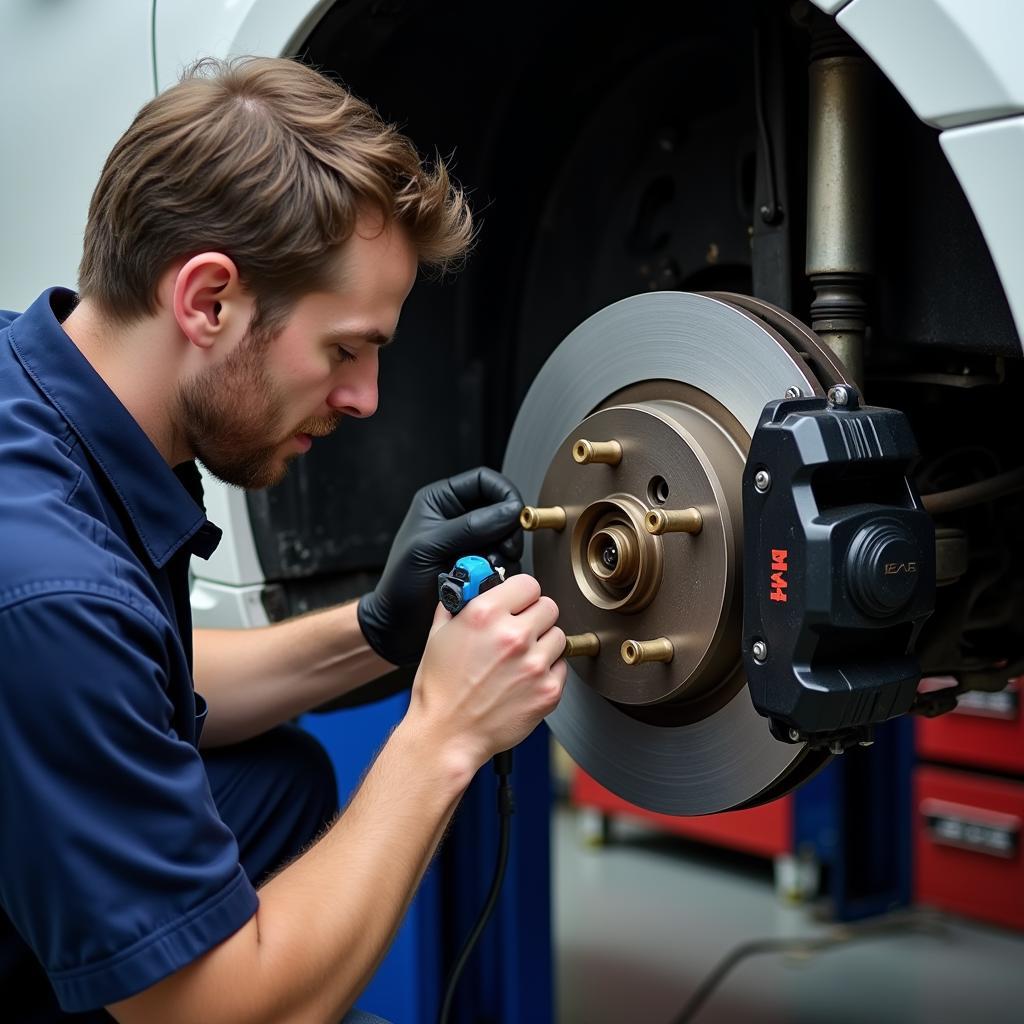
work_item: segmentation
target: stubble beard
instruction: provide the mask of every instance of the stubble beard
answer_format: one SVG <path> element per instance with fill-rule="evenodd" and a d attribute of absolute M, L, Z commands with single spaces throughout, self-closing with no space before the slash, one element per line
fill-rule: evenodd
<path fill-rule="evenodd" d="M 190 449 L 212 475 L 226 483 L 247 489 L 261 489 L 278 483 L 287 471 L 287 457 L 277 451 L 284 440 L 282 436 L 285 402 L 264 370 L 265 345 L 249 336 L 218 366 L 182 385 L 178 398 L 179 422 Z"/>

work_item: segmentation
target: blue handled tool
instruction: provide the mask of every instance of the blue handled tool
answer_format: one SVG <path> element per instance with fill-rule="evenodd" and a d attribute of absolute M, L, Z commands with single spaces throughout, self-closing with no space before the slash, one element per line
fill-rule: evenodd
<path fill-rule="evenodd" d="M 443 607 L 453 615 L 457 614 L 469 601 L 504 581 L 505 572 L 503 567 L 493 567 L 487 559 L 480 556 L 471 555 L 458 559 L 450 573 L 440 573 L 438 579 L 439 600 Z"/>

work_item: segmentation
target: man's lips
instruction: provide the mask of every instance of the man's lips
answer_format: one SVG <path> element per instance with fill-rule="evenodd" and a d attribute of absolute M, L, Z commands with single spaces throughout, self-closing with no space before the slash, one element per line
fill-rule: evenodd
<path fill-rule="evenodd" d="M 323 421 L 307 422 L 300 425 L 300 429 L 293 434 L 291 438 L 299 447 L 301 452 L 306 452 L 311 448 L 313 439 L 329 436 L 341 424 L 341 416 L 333 421 Z"/>

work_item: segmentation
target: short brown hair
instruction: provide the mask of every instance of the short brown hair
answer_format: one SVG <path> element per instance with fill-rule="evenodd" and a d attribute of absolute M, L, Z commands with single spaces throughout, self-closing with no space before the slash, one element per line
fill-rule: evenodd
<path fill-rule="evenodd" d="M 205 251 L 222 251 L 235 261 L 242 283 L 257 296 L 256 320 L 265 328 L 285 314 L 297 298 L 324 285 L 339 249 L 352 234 L 360 208 L 368 203 L 407 231 L 423 266 L 443 271 L 466 255 L 473 236 L 472 217 L 463 192 L 453 184 L 442 160 L 426 165 L 409 139 L 384 122 L 371 107 L 313 69 L 289 59 L 245 57 L 227 61 L 206 58 L 189 67 L 180 82 L 145 105 L 109 155 L 90 204 L 78 289 L 113 319 L 127 324 L 155 311 L 158 276 L 174 261 Z"/>

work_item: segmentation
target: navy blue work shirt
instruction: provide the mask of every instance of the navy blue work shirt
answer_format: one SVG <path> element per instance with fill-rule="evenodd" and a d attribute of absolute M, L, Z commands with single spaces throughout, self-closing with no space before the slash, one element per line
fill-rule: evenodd
<path fill-rule="evenodd" d="M 240 864 L 236 840 L 217 813 L 197 745 L 205 704 L 193 691 L 187 570 L 190 555 L 210 556 L 221 532 L 204 517 L 198 469 L 190 462 L 173 470 L 60 326 L 76 300 L 72 292 L 56 288 L 43 294 L 22 316 L 0 312 L 0 1018 L 39 1021 L 61 1020 L 63 1011 L 89 1011 L 139 992 L 194 960 L 239 929 L 255 912 L 258 899 Z"/>

